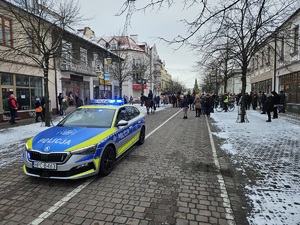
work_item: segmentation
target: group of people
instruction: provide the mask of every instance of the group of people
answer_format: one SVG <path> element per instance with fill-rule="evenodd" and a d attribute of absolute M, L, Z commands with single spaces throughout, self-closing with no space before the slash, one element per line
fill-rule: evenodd
<path fill-rule="evenodd" d="M 14 94 L 10 94 L 9 98 L 8 99 L 8 109 L 10 112 L 10 118 L 9 123 L 13 125 L 14 124 L 16 124 L 17 110 L 18 112 L 19 106 L 19 105 L 16 98 Z M 42 98 L 36 97 L 35 100 L 34 104 L 35 110 L 35 121 L 38 122 L 39 122 L 39 116 L 43 122 L 44 121 L 45 115 L 45 99 L 43 96 Z"/>
<path fill-rule="evenodd" d="M 67 96 L 63 96 L 62 92 L 61 94 L 60 92 L 57 98 L 59 106 L 59 115 L 64 116 L 66 116 L 68 107 L 69 107 L 69 96 L 65 95 Z M 83 102 L 81 100 L 81 102 L 83 106 Z M 71 94 L 72 96 L 72 93 Z"/>
<path fill-rule="evenodd" d="M 263 103 L 262 111 L 261 114 L 267 114 L 268 116 L 268 120 L 267 118 L 266 122 L 271 122 L 271 114 L 273 111 L 273 119 L 277 119 L 278 117 L 278 112 L 283 113 L 285 113 L 285 104 L 286 98 L 282 90 L 280 94 L 280 96 L 277 92 L 273 91 L 267 95 L 265 100 Z"/>
<path fill-rule="evenodd" d="M 210 114 L 214 112 L 214 103 L 213 105 L 214 100 L 213 96 L 208 93 L 206 94 L 196 95 L 195 93 L 194 95 L 188 94 L 183 96 L 183 101 L 182 99 L 181 107 L 183 108 L 183 112 L 184 114 L 183 119 L 187 119 L 188 117 L 188 109 L 196 111 L 195 112 L 195 117 L 200 117 L 201 114 L 203 114 L 207 116 L 208 117 L 210 117 Z"/>

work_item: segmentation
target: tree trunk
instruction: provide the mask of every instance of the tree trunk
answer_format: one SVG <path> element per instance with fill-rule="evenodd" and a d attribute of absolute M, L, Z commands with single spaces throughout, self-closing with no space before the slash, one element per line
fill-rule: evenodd
<path fill-rule="evenodd" d="M 241 111 L 240 120 L 239 122 L 243 123 L 245 122 L 246 110 L 246 103 L 245 98 L 246 86 L 247 78 L 246 80 L 247 71 L 247 67 L 246 69 L 242 68 L 242 79 L 241 77 L 242 83 L 242 98 Z"/>
<path fill-rule="evenodd" d="M 50 127 L 51 125 L 51 118 L 50 109 L 49 92 L 48 86 L 49 66 L 49 58 L 45 58 L 43 71 L 44 73 L 44 87 L 45 109 L 45 125 L 46 127 Z"/>

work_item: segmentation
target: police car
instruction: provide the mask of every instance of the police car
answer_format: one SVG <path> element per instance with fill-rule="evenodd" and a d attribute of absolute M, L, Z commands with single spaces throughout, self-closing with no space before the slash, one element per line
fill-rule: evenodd
<path fill-rule="evenodd" d="M 145 138 L 145 120 L 144 115 L 134 105 L 123 105 L 122 100 L 95 99 L 90 101 L 91 105 L 81 106 L 67 116 L 55 126 L 41 132 L 27 141 L 25 149 L 22 154 L 24 163 L 23 167 L 24 173 L 31 176 L 58 179 L 76 179 L 90 176 L 98 174 L 105 176 L 112 172 L 115 160 L 136 144 L 143 145 Z"/>

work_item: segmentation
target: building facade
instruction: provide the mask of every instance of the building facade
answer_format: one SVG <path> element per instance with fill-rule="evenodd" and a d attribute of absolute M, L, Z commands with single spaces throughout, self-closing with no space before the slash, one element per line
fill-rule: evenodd
<path fill-rule="evenodd" d="M 279 27 L 275 31 L 266 41 L 265 44 L 255 56 L 252 60 L 250 69 L 251 77 L 251 89 L 258 92 L 261 91 L 267 93 L 274 91 L 278 93 L 282 91 L 286 97 L 286 107 L 287 111 L 300 114 L 300 58 L 299 37 L 300 15 L 300 9 L 299 9 Z"/>

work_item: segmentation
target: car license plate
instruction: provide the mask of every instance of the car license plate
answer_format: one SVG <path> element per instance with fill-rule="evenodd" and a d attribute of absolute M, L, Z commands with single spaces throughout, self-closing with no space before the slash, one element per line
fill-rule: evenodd
<path fill-rule="evenodd" d="M 51 163 L 43 162 L 35 161 L 34 163 L 33 161 L 33 166 L 34 168 L 47 169 L 55 170 L 57 169 L 57 165 L 55 163 Z"/>

